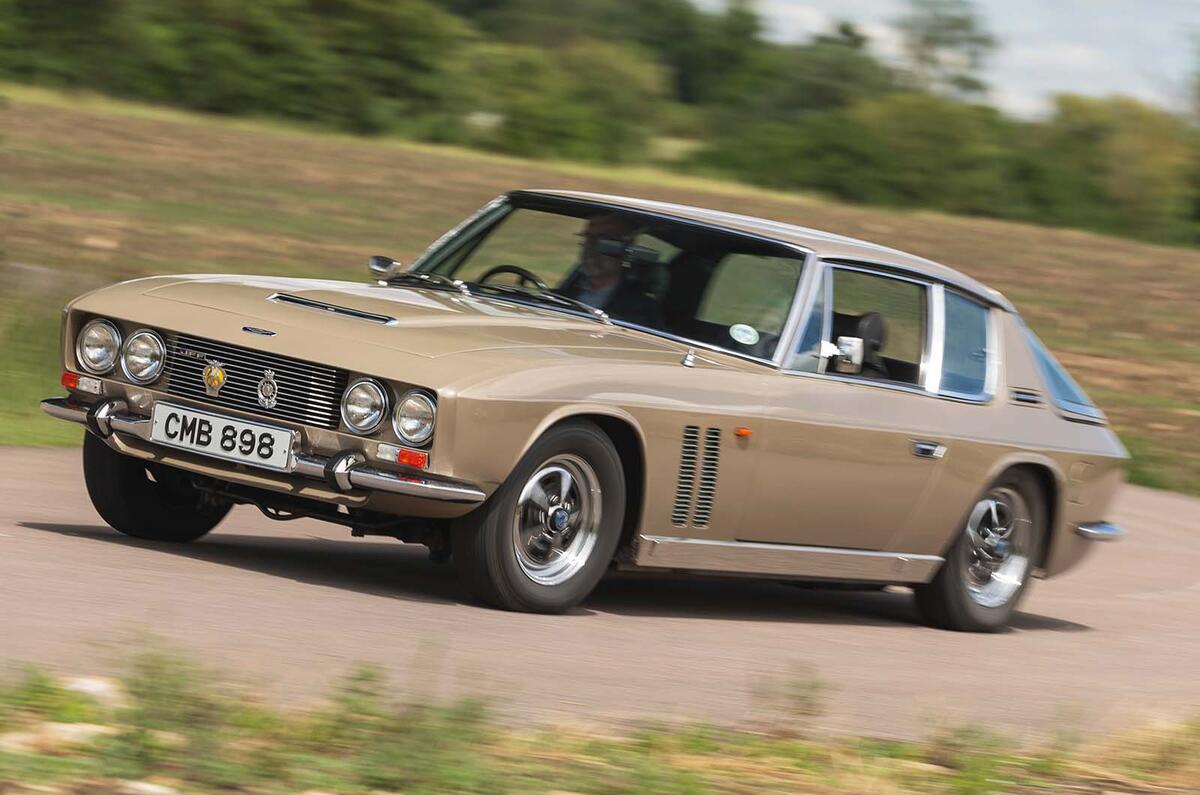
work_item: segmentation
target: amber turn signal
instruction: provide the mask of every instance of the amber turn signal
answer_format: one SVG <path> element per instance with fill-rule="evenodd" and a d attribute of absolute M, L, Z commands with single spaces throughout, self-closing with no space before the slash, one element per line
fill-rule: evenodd
<path fill-rule="evenodd" d="M 735 436 L 739 438 L 747 438 L 751 436 L 753 432 L 750 428 L 744 427 L 738 427 L 735 431 Z"/>

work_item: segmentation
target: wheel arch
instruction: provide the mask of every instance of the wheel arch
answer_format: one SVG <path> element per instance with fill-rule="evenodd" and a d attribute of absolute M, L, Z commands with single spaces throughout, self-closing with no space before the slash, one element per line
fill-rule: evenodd
<path fill-rule="evenodd" d="M 641 427 L 631 415 L 617 407 L 597 405 L 576 405 L 561 408 L 547 415 L 525 442 L 518 459 L 526 453 L 538 439 L 553 427 L 572 421 L 588 421 L 598 426 L 614 445 L 621 460 L 626 490 L 625 514 L 622 526 L 622 533 L 618 548 L 618 554 L 631 542 L 641 522 L 646 488 L 646 441 Z"/>
<path fill-rule="evenodd" d="M 1044 532 L 1044 542 L 1034 566 L 1041 570 L 1050 558 L 1052 546 L 1058 535 L 1058 525 L 1063 515 L 1062 497 L 1066 492 L 1064 475 L 1056 462 L 1047 456 L 1031 453 L 1024 453 L 1004 458 L 994 467 L 987 481 L 990 485 L 1007 473 L 1013 471 L 1026 471 L 1035 479 L 1041 491 L 1047 514 Z"/>

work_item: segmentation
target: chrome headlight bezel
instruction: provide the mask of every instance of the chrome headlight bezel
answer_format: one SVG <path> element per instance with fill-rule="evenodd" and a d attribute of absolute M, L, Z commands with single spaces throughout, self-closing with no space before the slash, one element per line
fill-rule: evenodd
<path fill-rule="evenodd" d="M 93 375 L 104 375 L 112 372 L 116 367 L 121 356 L 123 345 L 123 337 L 118 327 L 113 322 L 103 318 L 94 318 L 86 323 L 78 332 L 75 342 L 75 351 L 76 361 L 80 368 Z M 89 361 L 83 354 L 83 347 L 85 338 L 90 329 L 102 327 L 109 329 L 114 341 L 111 356 L 111 360 L 106 366 L 98 368 L 91 365 Z"/>
<path fill-rule="evenodd" d="M 399 439 L 407 444 L 418 446 L 426 444 L 431 438 L 436 427 L 437 415 L 437 404 L 435 399 L 425 391 L 414 389 L 406 391 L 397 401 L 392 414 L 392 423 L 393 429 Z M 410 400 L 425 407 L 430 415 L 427 427 L 421 432 L 411 435 L 404 432 L 402 424 L 403 420 L 402 413 Z"/>
<path fill-rule="evenodd" d="M 166 349 L 164 340 L 158 333 L 150 329 L 143 328 L 136 331 L 127 338 L 122 346 L 120 358 L 121 369 L 126 378 L 134 383 L 142 385 L 149 384 L 157 380 L 162 374 L 166 361 Z M 151 339 L 156 345 L 159 353 L 158 364 L 148 376 L 137 377 L 132 371 L 127 360 L 130 348 L 134 341 L 144 337 Z"/>
<path fill-rule="evenodd" d="M 344 391 L 340 404 L 340 412 L 342 421 L 345 427 L 357 435 L 368 435 L 374 433 L 380 426 L 389 413 L 388 393 L 381 383 L 372 378 L 358 378 L 350 383 Z M 373 392 L 380 405 L 377 417 L 367 426 L 360 427 L 351 422 L 346 408 L 350 394 L 359 388 L 364 388 Z"/>

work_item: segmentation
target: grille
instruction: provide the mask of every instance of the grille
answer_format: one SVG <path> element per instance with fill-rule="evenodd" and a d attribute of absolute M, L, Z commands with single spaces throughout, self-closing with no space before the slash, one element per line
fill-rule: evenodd
<path fill-rule="evenodd" d="M 348 380 L 348 373 L 339 369 L 183 334 L 167 334 L 166 339 L 167 351 L 165 392 L 217 406 L 223 406 L 266 417 L 288 420 L 335 430 L 340 421 L 340 400 Z M 207 364 L 214 361 L 223 364 L 227 378 L 217 397 L 207 395 L 202 374 Z M 278 390 L 276 406 L 265 410 L 257 401 L 257 386 L 267 370 L 273 371 Z"/>
<path fill-rule="evenodd" d="M 720 450 L 720 441 L 721 433 L 719 428 L 706 428 L 704 443 L 704 456 L 700 474 L 700 478 L 693 515 L 693 524 L 699 527 L 707 526 L 711 513 L 716 490 Z"/>
<path fill-rule="evenodd" d="M 699 427 L 687 425 L 684 429 L 676 492 L 672 515 L 672 522 L 677 526 L 686 527 L 695 484 L 697 460 L 699 444 Z"/>

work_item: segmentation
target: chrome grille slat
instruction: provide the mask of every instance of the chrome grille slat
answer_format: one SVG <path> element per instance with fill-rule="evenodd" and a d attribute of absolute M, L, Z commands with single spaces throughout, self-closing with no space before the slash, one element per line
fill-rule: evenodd
<path fill-rule="evenodd" d="M 223 406 L 263 417 L 281 419 L 331 429 L 339 426 L 341 396 L 348 382 L 348 373 L 340 369 L 184 334 L 166 334 L 167 352 L 163 384 L 166 392 L 219 407 Z M 202 379 L 203 371 L 209 361 L 221 362 L 227 373 L 227 381 L 216 398 L 208 395 Z M 279 390 L 275 407 L 266 410 L 257 402 L 257 385 L 267 369 L 272 371 Z M 181 349 L 200 354 L 203 358 L 180 354 Z"/>
<path fill-rule="evenodd" d="M 264 366 L 276 368 L 276 372 L 290 372 L 301 378 L 332 384 L 337 376 L 306 369 L 303 362 L 297 362 L 268 354 L 248 353 L 226 347 L 190 341 L 179 343 L 179 347 L 213 358 L 223 357 L 236 361 L 240 361 L 249 366 Z M 171 353 L 182 359 L 200 362 L 197 358 L 179 354 L 176 350 Z"/>
<path fill-rule="evenodd" d="M 720 452 L 721 432 L 719 428 L 711 427 L 706 429 L 704 440 L 704 455 L 700 475 L 700 480 L 693 517 L 694 526 L 701 527 L 707 526 L 710 518 L 716 489 Z"/>
<path fill-rule="evenodd" d="M 695 484 L 697 457 L 699 445 L 699 426 L 685 426 L 683 435 L 676 493 L 671 516 L 673 524 L 681 527 L 686 526 Z"/>

